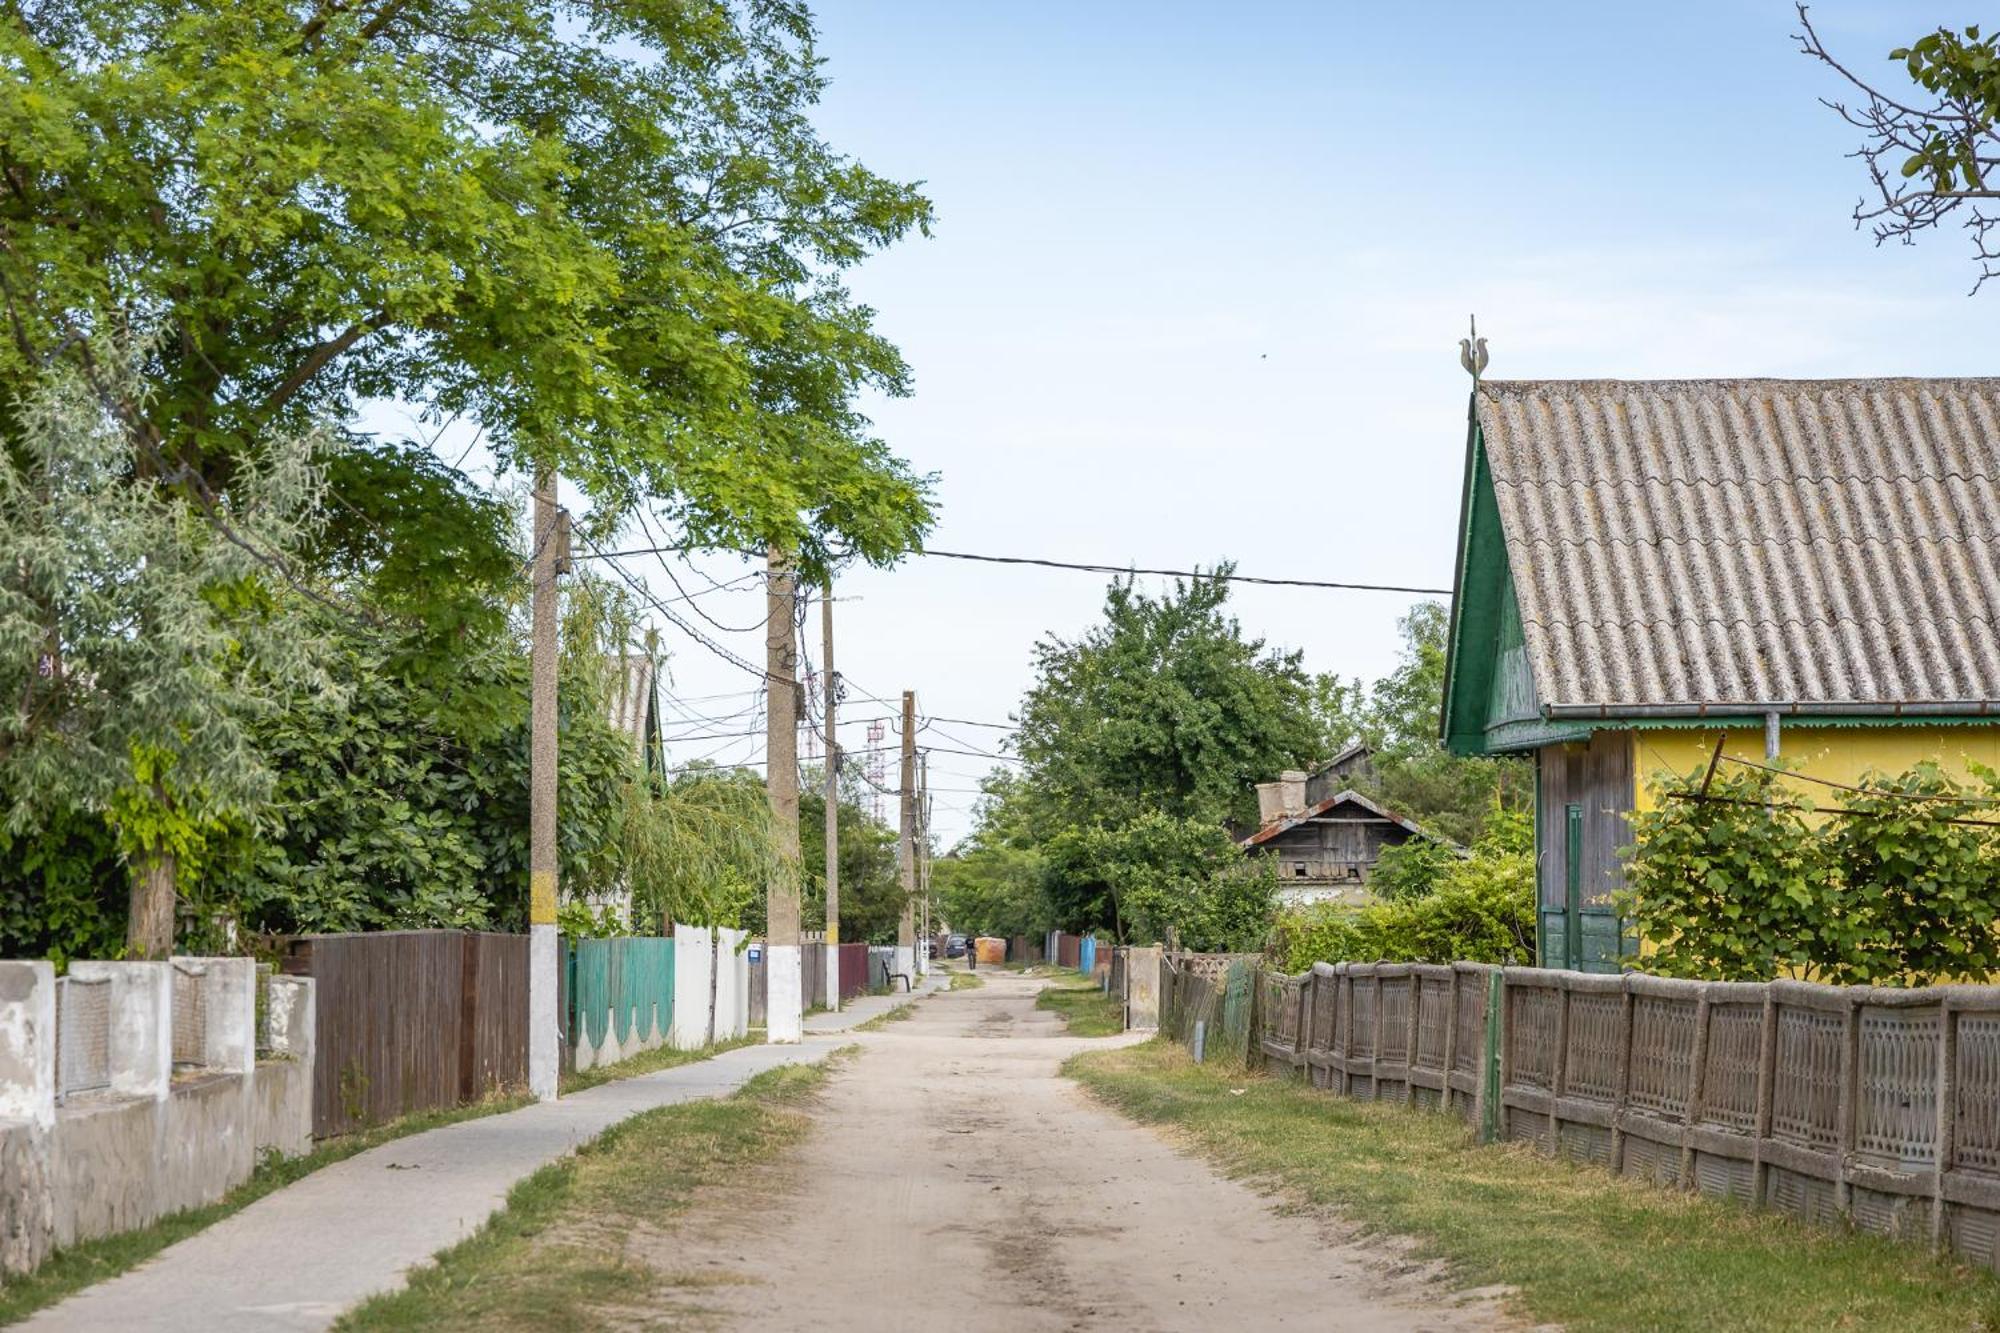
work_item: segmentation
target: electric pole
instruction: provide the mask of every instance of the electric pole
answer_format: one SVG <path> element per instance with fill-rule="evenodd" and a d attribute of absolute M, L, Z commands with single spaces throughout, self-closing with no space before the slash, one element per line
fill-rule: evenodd
<path fill-rule="evenodd" d="M 538 469 L 534 488 L 531 616 L 531 710 L 529 895 L 530 899 L 528 1069 L 530 1094 L 541 1100 L 555 1099 L 558 1091 L 558 940 L 556 930 L 558 883 L 557 803 L 559 610 L 557 578 L 567 563 L 562 519 L 557 502 L 557 475 L 553 465 L 545 461 Z"/>
<path fill-rule="evenodd" d="M 899 920 L 895 960 L 898 972 L 908 977 L 915 978 L 915 909 L 917 893 L 915 853 L 916 816 L 916 695 L 907 689 L 902 697 L 901 755 L 899 793 L 899 840 L 898 867 L 903 899 Z"/>
<path fill-rule="evenodd" d="M 918 951 L 920 971 L 926 974 L 930 971 L 929 953 L 933 937 L 929 888 L 930 849 L 929 842 L 930 805 L 928 791 L 928 750 L 918 754 L 918 795 L 917 881 L 920 906 L 919 938 L 925 946 Z"/>
<path fill-rule="evenodd" d="M 839 691 L 834 655 L 832 590 L 830 577 L 823 591 L 822 617 L 824 697 L 823 701 L 826 768 L 824 826 L 825 858 L 825 1006 L 830 1012 L 840 1009 L 839 958 L 839 885 L 838 862 L 839 834 L 839 750 L 836 733 L 836 713 Z"/>
<path fill-rule="evenodd" d="M 798 658 L 795 633 L 795 578 L 785 552 L 773 546 L 768 554 L 766 648 L 768 795 L 773 817 L 776 861 L 768 887 L 765 962 L 767 985 L 767 1042 L 796 1044 L 802 1037 L 802 980 L 799 888 L 800 852 L 797 755 Z"/>

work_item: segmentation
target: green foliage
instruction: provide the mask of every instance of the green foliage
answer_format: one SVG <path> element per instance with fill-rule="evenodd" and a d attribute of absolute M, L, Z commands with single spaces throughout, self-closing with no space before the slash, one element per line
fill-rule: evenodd
<path fill-rule="evenodd" d="M 1414 837 L 1402 843 L 1384 846 L 1370 874 L 1368 887 L 1377 898 L 1390 901 L 1423 897 L 1432 892 L 1442 877 L 1459 858 L 1453 850 L 1426 838 Z"/>
<path fill-rule="evenodd" d="M 1841 949 L 1836 898 L 1817 835 L 1807 822 L 1810 806 L 1778 784 L 1771 773 L 1721 768 L 1710 781 L 1708 801 L 1655 800 L 1653 809 L 1633 816 L 1635 844 L 1619 909 L 1657 951 L 1645 958 L 1647 969 L 1669 975 L 1746 981 L 1799 972 Z M 1673 790 L 1698 790 L 1705 768 L 1670 783 Z M 1670 784 L 1656 781 L 1655 793 L 1664 797 Z"/>
<path fill-rule="evenodd" d="M 1137 591 L 1131 578 L 1109 586 L 1103 621 L 1073 642 L 1048 637 L 1036 647 L 1037 678 L 1021 705 L 1018 747 L 1026 765 L 1020 778 L 997 785 L 981 816 L 987 841 L 1031 851 L 1039 858 L 1043 903 L 1035 913 L 1017 900 L 1015 915 L 1074 929 L 1111 928 L 1122 938 L 1157 938 L 1170 927 L 1183 928 L 1184 940 L 1262 937 L 1267 920 L 1250 925 L 1261 876 L 1213 878 L 1243 859 L 1224 832 L 1225 822 L 1253 823 L 1256 815 L 1254 784 L 1325 751 L 1329 740 L 1318 685 L 1303 671 L 1298 655 L 1269 651 L 1224 611 L 1230 585 L 1217 578 L 1195 578 L 1157 599 Z"/>
<path fill-rule="evenodd" d="M 1039 833 L 1053 826 L 1116 826 L 1146 811 L 1219 825 L 1225 820 L 1255 823 L 1254 785 L 1322 753 L 1328 739 L 1314 708 L 1315 692 L 1297 653 L 1268 652 L 1261 640 L 1247 640 L 1225 609 L 1230 585 L 1215 577 L 1175 582 L 1172 592 L 1158 599 L 1137 591 L 1133 579 L 1120 580 L 1107 589 L 1104 620 L 1073 642 L 1045 637 L 1035 651 L 1036 680 L 1021 704 L 1018 741 Z"/>
<path fill-rule="evenodd" d="M 1465 758 L 1446 752 L 1438 737 L 1448 645 L 1449 615 L 1444 603 L 1428 601 L 1416 604 L 1398 624 L 1405 642 L 1397 669 L 1365 689 L 1359 681 L 1326 686 L 1325 696 L 1335 711 L 1334 731 L 1343 743 L 1364 742 L 1373 748 L 1373 773 L 1355 783 L 1366 794 L 1455 842 L 1468 845 L 1483 835 L 1488 818 L 1497 810 L 1522 810 L 1532 803 L 1533 772 L 1529 762 L 1511 758 Z"/>
<path fill-rule="evenodd" d="M 112 831 L 100 816 L 72 808 L 56 808 L 39 817 L 29 829 L 13 834 L 0 827 L 0 958 L 48 957 L 62 967 L 71 959 L 115 958 L 123 951 L 127 902 L 124 866 Z"/>
<path fill-rule="evenodd" d="M 855 792 L 842 792 L 839 798 L 840 939 L 850 942 L 894 944 L 904 899 L 897 858 L 898 832 L 872 816 Z M 801 843 L 804 886 L 802 913 L 808 929 L 823 928 L 825 921 L 825 798 L 823 789 L 812 790 L 810 783 L 800 798 Z M 761 934 L 766 920 L 759 914 L 753 927 Z"/>
<path fill-rule="evenodd" d="M 844 268 L 930 222 L 931 206 L 913 186 L 880 178 L 820 140 L 808 117 L 827 82 L 809 14 L 792 1 L 520 0 L 305 6 L 282 0 L 195 7 L 159 0 L 58 0 L 15 10 L 0 28 L 1 129 L 9 188 L 0 198 L 0 289 L 7 311 L 0 375 L 16 383 L 30 364 L 59 355 L 77 365 L 107 361 L 106 333 L 128 323 L 158 337 L 117 407 L 165 469 L 184 464 L 222 491 L 270 432 L 347 415 L 363 399 L 396 396 L 436 419 L 476 420 L 505 465 L 552 461 L 614 517 L 649 495 L 693 544 L 792 548 L 810 575 L 847 552 L 880 563 L 899 555 L 930 523 L 928 486 L 868 434 L 856 393 L 907 391 L 908 368 L 837 279 Z M 0 441 L 20 434 L 0 409 Z"/>
<path fill-rule="evenodd" d="M 1003 845 L 974 845 L 961 848 L 934 863 L 931 875 L 942 915 L 954 930 L 989 936 L 1039 935 L 1049 928 L 1050 913 L 1041 886 L 1046 864 L 1034 850 Z"/>
<path fill-rule="evenodd" d="M 1948 194 L 1962 189 L 1985 190 L 1986 180 L 1982 154 L 1990 151 L 1990 140 L 1996 120 L 2000 120 L 2000 39 L 1982 35 L 1978 24 L 1958 32 L 1943 27 L 1890 54 L 1889 59 L 1903 62 L 1911 79 L 1957 113 L 1934 119 L 1919 148 L 1901 165 L 1903 178 L 1922 177 L 1935 193 Z"/>
<path fill-rule="evenodd" d="M 1653 949 L 1648 968 L 1672 974 L 1731 980 L 1762 980 L 1783 974 L 1853 984 L 1906 984 L 1983 977 L 2000 967 L 2000 844 L 1993 821 L 1994 774 L 1982 772 L 1978 788 L 1955 780 L 1930 761 L 1894 778 L 1872 773 L 1824 813 L 1771 772 L 1721 769 L 1711 781 L 1706 801 L 1685 798 L 1698 788 L 1704 773 L 1656 779 L 1656 808 L 1634 818 L 1636 839 L 1623 906 Z"/>
<path fill-rule="evenodd" d="M 1473 962 L 1524 964 L 1535 960 L 1534 864 L 1531 832 L 1524 817 L 1510 814 L 1491 823 L 1488 834 L 1464 858 L 1457 857 L 1436 877 L 1429 892 L 1354 908 L 1332 903 L 1311 905 L 1282 915 L 1270 951 L 1287 971 L 1302 972 L 1318 961 Z"/>
<path fill-rule="evenodd" d="M 0 693 L 14 702 L 0 718 L 0 792 L 8 834 L 50 852 L 67 840 L 45 836 L 83 814 L 107 820 L 134 872 L 178 859 L 192 865 L 229 821 L 252 818 L 271 794 L 272 767 L 251 742 L 250 727 L 293 702 L 326 692 L 317 635 L 298 598 L 282 592 L 283 570 L 319 522 L 320 481 L 313 437 L 280 438 L 240 455 L 226 494 L 193 496 L 165 477 L 116 412 L 119 398 L 139 392 L 135 363 L 146 351 L 108 343 L 88 376 L 62 368 L 44 373 L 12 407 L 16 436 L 0 454 Z M 143 879 L 158 927 L 171 928 L 173 880 Z M 159 953 L 171 942 L 150 933 L 133 946 Z"/>

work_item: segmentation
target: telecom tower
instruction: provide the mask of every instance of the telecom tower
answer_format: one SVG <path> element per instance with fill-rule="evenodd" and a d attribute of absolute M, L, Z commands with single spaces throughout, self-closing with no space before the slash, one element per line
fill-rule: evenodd
<path fill-rule="evenodd" d="M 883 744 L 886 736 L 886 728 L 882 719 L 878 718 L 870 721 L 867 732 L 868 745 L 866 773 L 870 790 L 870 807 L 873 818 L 879 822 L 883 819 L 882 793 L 886 782 L 886 763 Z"/>

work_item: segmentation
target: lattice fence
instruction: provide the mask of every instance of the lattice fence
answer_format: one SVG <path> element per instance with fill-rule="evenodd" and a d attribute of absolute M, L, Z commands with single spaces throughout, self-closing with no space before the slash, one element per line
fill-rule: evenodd
<path fill-rule="evenodd" d="M 1314 1085 L 1363 1099 L 1398 1101 L 1452 1111 L 1496 1137 L 1532 1142 L 1543 1151 L 1661 1183 L 1776 1209 L 1806 1220 L 1939 1244 L 2000 1270 L 2000 987 L 1953 986 L 1906 990 L 1802 984 L 1701 983 L 1633 974 L 1606 976 L 1519 967 L 1501 971 L 1494 1009 L 1494 968 L 1482 965 L 1319 964 L 1306 976 L 1259 975 L 1258 1044 L 1268 1066 L 1305 1072 Z M 1214 989 L 1183 972 L 1179 990 Z"/>

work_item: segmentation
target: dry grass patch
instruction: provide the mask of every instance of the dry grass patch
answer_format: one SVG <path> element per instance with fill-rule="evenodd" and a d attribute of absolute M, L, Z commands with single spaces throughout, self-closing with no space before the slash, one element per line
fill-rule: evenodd
<path fill-rule="evenodd" d="M 414 1274 L 405 1290 L 371 1299 L 341 1318 L 340 1330 L 450 1329 L 579 1331 L 622 1325 L 641 1312 L 691 1313 L 682 1305 L 690 1293 L 728 1279 L 655 1265 L 647 1252 L 672 1253 L 656 1243 L 660 1228 L 685 1211 L 701 1187 L 772 1158 L 802 1140 L 809 1128 L 808 1104 L 827 1076 L 828 1063 L 788 1065 L 759 1074 L 728 1098 L 694 1101 L 645 1112 L 607 1131 L 568 1158 L 544 1168 L 514 1187 L 506 1207 L 473 1236 Z"/>
<path fill-rule="evenodd" d="M 1176 1044 L 1158 1042 L 1077 1056 L 1065 1069 L 1109 1105 L 1140 1121 L 1172 1127 L 1231 1172 L 1275 1187 L 1297 1204 L 1333 1210 L 1353 1224 L 1414 1240 L 1417 1257 L 1443 1261 L 1454 1280 L 1467 1286 L 1510 1285 L 1520 1313 L 1573 1331 L 1685 1330 L 1689 1333 L 1769 1329 L 2000 1330 L 2000 1281 L 1993 1274 L 1870 1236 L 1815 1230 L 1785 1218 L 1617 1178 L 1599 1169 L 1548 1160 L 1519 1145 L 1480 1148 L 1454 1118 L 1399 1106 L 1358 1103 L 1293 1081 L 1194 1064 Z"/>

